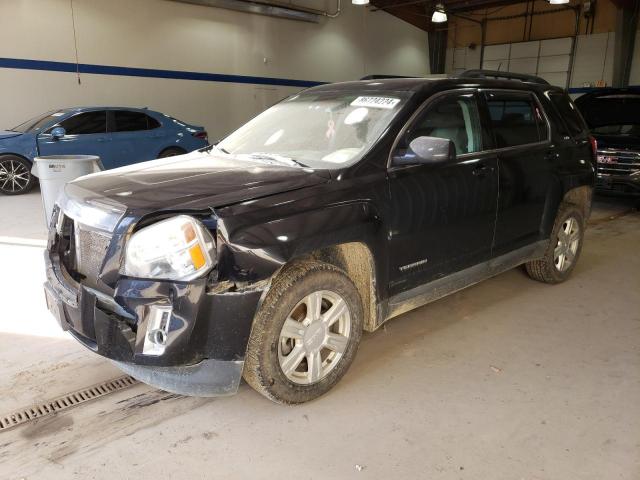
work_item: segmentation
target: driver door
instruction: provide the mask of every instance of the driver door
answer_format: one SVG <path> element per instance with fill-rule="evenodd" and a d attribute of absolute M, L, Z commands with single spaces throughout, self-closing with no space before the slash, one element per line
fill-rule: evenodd
<path fill-rule="evenodd" d="M 394 295 L 490 259 L 495 224 L 498 194 L 497 156 L 489 151 L 492 147 L 489 134 L 482 126 L 485 113 L 480 107 L 478 95 L 475 91 L 463 90 L 439 94 L 426 101 L 402 132 L 394 148 L 388 172 L 391 206 L 388 238 L 390 251 L 390 277 L 389 294 Z M 456 159 L 427 164 L 416 162 L 409 146 L 412 140 L 421 136 L 437 137 L 452 140 L 456 149 Z"/>

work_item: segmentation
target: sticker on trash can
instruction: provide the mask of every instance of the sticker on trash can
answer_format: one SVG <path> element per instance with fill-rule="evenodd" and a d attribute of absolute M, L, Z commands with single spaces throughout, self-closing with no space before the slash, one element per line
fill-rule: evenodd
<path fill-rule="evenodd" d="M 55 172 L 60 172 L 66 168 L 65 164 L 63 163 L 52 163 L 48 165 L 48 168 L 54 171 Z"/>

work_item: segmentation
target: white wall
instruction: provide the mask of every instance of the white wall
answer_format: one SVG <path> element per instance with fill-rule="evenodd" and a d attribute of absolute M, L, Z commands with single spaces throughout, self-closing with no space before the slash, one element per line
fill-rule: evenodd
<path fill-rule="evenodd" d="M 586 83 L 595 85 L 599 80 L 604 80 L 607 86 L 611 86 L 613 79 L 613 62 L 614 54 L 615 32 L 611 32 L 589 35 L 579 35 L 578 40 L 571 84 L 572 87 L 581 87 Z"/>
<path fill-rule="evenodd" d="M 485 46 L 483 68 L 539 75 L 555 85 L 566 86 L 569 67 L 572 38 L 565 38 Z M 604 80 L 607 85 L 611 85 L 613 72 L 613 55 L 615 32 L 578 36 L 569 88 L 582 87 L 586 82 L 595 85 L 599 80 Z M 468 48 L 448 49 L 446 69 L 448 73 L 459 73 L 467 69 L 480 68 L 480 48 L 476 47 L 473 51 Z M 640 45 L 635 51 L 636 84 L 640 82 Z M 634 84 L 633 74 L 630 84 Z"/>
<path fill-rule="evenodd" d="M 79 63 L 255 76 L 326 82 L 358 79 L 367 74 L 384 74 L 421 76 L 429 74 L 427 33 L 382 11 L 376 13 L 343 0 L 343 14 L 336 19 L 323 18 L 319 24 L 308 23 L 163 0 L 74 0 Z M 3 93 L 0 127 L 9 127 L 47 110 L 66 106 L 87 105 L 115 105 L 148 106 L 189 122 L 206 126 L 212 139 L 224 135 L 267 106 L 300 89 L 291 87 L 102 75 L 81 74 L 81 86 L 73 73 L 0 68 L 0 89 Z M 75 62 L 72 20 L 69 0 L 4 0 L 0 2 L 0 57 Z M 314 5 L 335 9 L 335 0 L 315 0 Z"/>

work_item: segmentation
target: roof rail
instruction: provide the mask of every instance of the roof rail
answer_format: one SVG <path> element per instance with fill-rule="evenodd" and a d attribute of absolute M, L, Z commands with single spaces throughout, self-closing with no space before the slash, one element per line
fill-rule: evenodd
<path fill-rule="evenodd" d="M 367 75 L 359 79 L 362 81 L 368 80 L 387 79 L 393 79 L 412 78 L 416 78 L 414 77 L 404 76 L 392 75 L 388 75 L 375 74 L 371 75 Z"/>
<path fill-rule="evenodd" d="M 467 70 L 459 74 L 458 77 L 469 78 L 490 78 L 514 80 L 519 80 L 523 82 L 540 84 L 545 85 L 551 85 L 547 81 L 540 77 L 533 75 L 509 72 L 490 70 L 475 69 L 473 70 Z"/>

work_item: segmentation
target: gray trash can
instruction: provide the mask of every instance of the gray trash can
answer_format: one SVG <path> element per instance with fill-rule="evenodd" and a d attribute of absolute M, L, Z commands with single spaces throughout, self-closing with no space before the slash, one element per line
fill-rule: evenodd
<path fill-rule="evenodd" d="M 54 205 L 58 197 L 65 184 L 81 176 L 100 171 L 104 169 L 99 157 L 90 155 L 53 155 L 49 156 L 35 157 L 34 164 L 31 173 L 39 179 L 45 218 L 45 224 L 48 228 Z"/>

